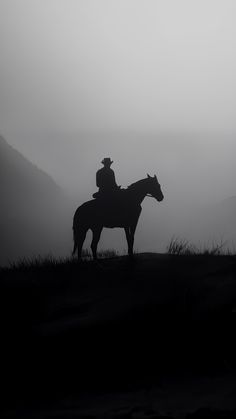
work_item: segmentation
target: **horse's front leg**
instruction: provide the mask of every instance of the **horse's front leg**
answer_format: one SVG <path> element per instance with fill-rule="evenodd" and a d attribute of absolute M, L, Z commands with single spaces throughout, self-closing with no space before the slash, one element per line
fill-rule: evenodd
<path fill-rule="evenodd" d="M 133 255 L 133 251 L 134 239 L 134 232 L 133 234 L 132 230 L 131 228 L 130 235 L 130 249 L 129 254 L 132 258 Z"/>
<path fill-rule="evenodd" d="M 129 240 L 129 242 L 127 238 L 128 244 L 128 252 L 130 257 L 133 257 L 133 253 L 134 237 L 138 221 L 141 210 L 140 209 L 137 215 L 136 219 L 134 219 L 131 225 L 130 225 L 128 230 Z"/>
<path fill-rule="evenodd" d="M 101 234 L 102 230 L 102 227 L 97 227 L 92 229 L 93 236 L 91 246 L 92 253 L 93 255 L 93 259 L 96 260 L 97 258 L 97 246 L 100 239 Z"/>
<path fill-rule="evenodd" d="M 125 231 L 128 247 L 128 254 L 131 258 L 133 255 L 133 250 L 134 236 L 132 235 L 130 227 L 125 227 Z"/>

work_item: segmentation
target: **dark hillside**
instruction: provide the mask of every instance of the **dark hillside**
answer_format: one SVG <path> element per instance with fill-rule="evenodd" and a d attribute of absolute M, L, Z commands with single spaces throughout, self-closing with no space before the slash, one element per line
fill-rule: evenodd
<path fill-rule="evenodd" d="M 96 403 L 97 398 L 109 394 L 109 404 L 117 394 L 136 394 L 143 389 L 157 389 L 163 379 L 174 384 L 179 376 L 193 384 L 205 377 L 220 376 L 231 395 L 220 407 L 216 397 L 220 389 L 215 389 L 213 399 L 205 395 L 209 407 L 236 408 L 233 404 L 231 382 L 236 383 L 235 369 L 236 365 L 234 336 L 235 324 L 233 312 L 236 306 L 236 258 L 231 256 L 173 256 L 153 254 L 138 254 L 132 262 L 125 257 L 100 260 L 99 263 L 68 261 L 56 263 L 48 261 L 1 270 L 1 306 L 3 310 L 2 339 L 5 344 L 4 354 L 6 373 L 2 375 L 5 391 L 4 400 L 26 413 L 26 408 L 34 412 L 41 408 L 41 418 L 47 409 L 58 409 L 62 400 L 72 400 L 78 410 L 76 417 L 92 417 L 80 416 L 82 403 Z"/>

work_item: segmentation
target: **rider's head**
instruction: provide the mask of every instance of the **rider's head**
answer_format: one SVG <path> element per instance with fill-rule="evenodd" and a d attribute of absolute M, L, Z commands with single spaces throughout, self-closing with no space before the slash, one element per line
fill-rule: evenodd
<path fill-rule="evenodd" d="M 104 158 L 101 163 L 105 166 L 103 167 L 110 167 L 113 162 L 110 158 Z"/>

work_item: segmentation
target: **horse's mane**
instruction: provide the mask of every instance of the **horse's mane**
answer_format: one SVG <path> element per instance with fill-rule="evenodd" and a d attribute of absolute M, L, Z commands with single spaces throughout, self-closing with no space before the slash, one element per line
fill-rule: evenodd
<path fill-rule="evenodd" d="M 143 183 L 148 179 L 146 178 L 144 179 L 142 179 L 131 184 L 127 187 L 127 189 L 131 189 L 138 185 L 139 184 Z"/>

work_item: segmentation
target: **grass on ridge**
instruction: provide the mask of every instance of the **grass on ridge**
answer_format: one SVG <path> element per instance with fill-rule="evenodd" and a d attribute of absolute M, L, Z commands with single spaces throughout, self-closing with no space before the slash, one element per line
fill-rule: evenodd
<path fill-rule="evenodd" d="M 73 265 L 77 264 L 77 257 L 61 257 L 57 258 L 50 254 L 45 256 L 38 255 L 34 257 L 30 258 L 23 258 L 9 264 L 9 267 L 0 267 L 0 271 L 3 270 L 27 270 L 31 269 L 36 270 L 41 268 L 46 269 L 50 268 L 50 269 L 68 265 Z M 113 249 L 107 249 L 98 251 L 98 259 L 107 259 L 116 257 L 120 256 L 119 252 L 118 252 Z M 88 262 L 92 260 L 92 253 L 87 249 L 82 250 L 82 259 L 84 262 Z"/>
<path fill-rule="evenodd" d="M 188 242 L 188 240 L 173 237 L 166 248 L 165 254 L 171 255 L 192 256 L 235 256 L 236 252 L 228 249 L 224 249 L 225 242 L 215 243 L 213 242 L 210 246 L 206 245 L 203 247 L 198 247 Z M 77 257 L 61 257 L 57 258 L 50 254 L 47 256 L 43 256 L 39 255 L 32 258 L 23 258 L 15 262 L 10 263 L 8 267 L 0 267 L 0 272 L 6 270 L 19 271 L 30 270 L 35 271 L 39 269 L 52 269 L 73 268 L 78 262 Z M 114 249 L 105 249 L 98 252 L 98 259 L 112 259 L 123 255 L 127 255 L 126 250 L 122 255 Z M 84 249 L 82 252 L 82 260 L 85 264 L 93 260 L 92 254 L 89 249 Z M 134 254 L 139 255 L 137 249 Z"/>
<path fill-rule="evenodd" d="M 185 239 L 181 239 L 174 237 L 173 237 L 170 242 L 166 249 L 166 253 L 172 255 L 195 255 L 216 256 L 223 255 L 234 256 L 232 255 L 236 254 L 228 249 L 224 249 L 226 242 L 220 241 L 220 243 L 215 243 L 213 242 L 210 247 L 208 246 L 204 246 L 203 248 L 199 248 L 192 244 L 188 242 L 189 241 Z"/>

